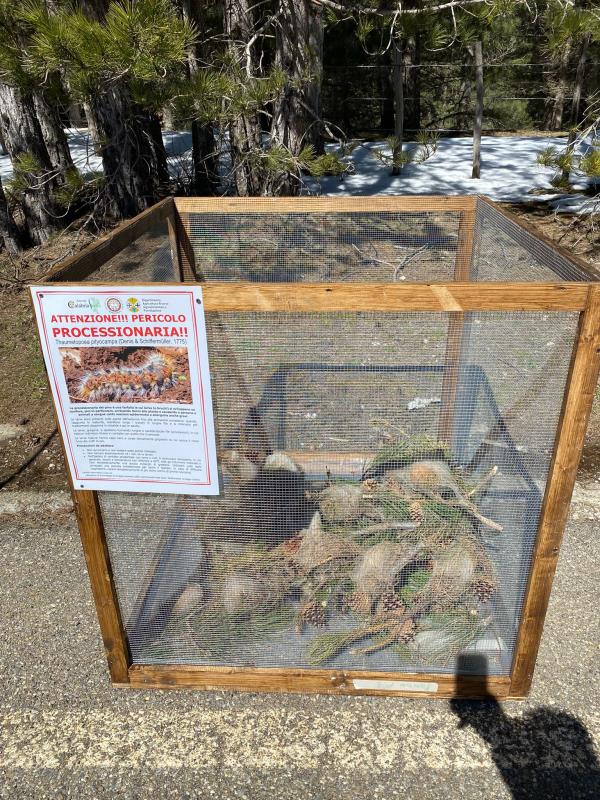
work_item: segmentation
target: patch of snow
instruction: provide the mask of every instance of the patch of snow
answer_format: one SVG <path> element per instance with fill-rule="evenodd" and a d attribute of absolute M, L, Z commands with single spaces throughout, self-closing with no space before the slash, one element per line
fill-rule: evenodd
<path fill-rule="evenodd" d="M 435 194 L 457 195 L 462 194 L 483 194 L 494 200 L 512 202 L 546 202 L 558 211 L 573 213 L 588 213 L 600 205 L 596 200 L 582 194 L 566 194 L 552 191 L 549 184 L 554 170 L 537 165 L 537 156 L 548 147 L 565 148 L 566 137 L 508 136 L 483 136 L 481 148 L 481 179 L 472 179 L 472 137 L 440 138 L 436 152 L 424 162 L 404 166 L 399 176 L 390 176 L 390 169 L 373 155 L 373 150 L 390 148 L 384 141 L 359 144 L 347 160 L 353 170 L 342 178 L 333 176 L 306 180 L 305 192 L 334 196 L 338 195 Z M 192 169 L 192 138 L 190 132 L 166 130 L 163 134 L 170 174 L 174 179 L 190 177 Z M 84 175 L 102 169 L 101 158 L 95 153 L 85 128 L 70 128 L 66 131 L 74 163 Z M 4 181 L 12 177 L 12 167 L 8 155 L 0 156 L 0 176 Z M 573 187 L 582 191 L 586 184 L 580 180 Z M 531 192 L 545 188 L 548 192 L 537 194 Z M 410 142 L 406 147 L 413 149 L 418 146 Z"/>
<path fill-rule="evenodd" d="M 191 162 L 192 140 L 191 133 L 184 131 L 163 131 L 163 139 L 166 151 L 169 170 L 171 177 L 175 178 L 191 173 Z M 102 170 L 102 159 L 95 152 L 88 135 L 87 128 L 67 128 L 66 133 L 73 162 L 80 172 L 85 175 Z M 4 182 L 12 177 L 12 166 L 8 155 L 0 155 L 0 177 Z"/>
<path fill-rule="evenodd" d="M 471 179 L 472 161 L 472 137 L 440 138 L 436 152 L 424 162 L 405 165 L 399 176 L 391 176 L 389 167 L 381 163 L 372 153 L 377 149 L 390 149 L 385 142 L 367 142 L 357 146 L 348 160 L 354 171 L 343 177 L 330 176 L 307 183 L 307 190 L 329 196 L 348 195 L 404 194 L 408 195 L 431 194 L 455 195 L 464 194 L 483 194 L 494 200 L 509 202 L 536 202 L 541 200 L 552 201 L 553 207 L 574 213 L 587 198 L 551 191 L 550 184 L 554 171 L 537 163 L 537 156 L 550 146 L 560 149 L 566 147 L 566 137 L 502 136 L 483 136 L 481 146 L 481 179 Z M 542 195 L 531 192 L 547 187 L 548 192 Z"/>

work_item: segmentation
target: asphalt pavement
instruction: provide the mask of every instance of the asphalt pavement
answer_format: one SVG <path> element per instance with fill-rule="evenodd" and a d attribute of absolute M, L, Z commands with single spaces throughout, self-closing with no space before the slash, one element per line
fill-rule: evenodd
<path fill-rule="evenodd" d="M 270 800 L 408 799 L 455 798 L 600 799 L 600 624 L 599 620 L 600 560 L 600 486 L 580 492 L 564 543 L 531 696 L 525 702 L 455 704 L 440 700 L 335 697 L 217 692 L 116 690 L 110 686 L 75 521 L 66 501 L 31 503 L 2 492 L 0 498 L 0 798 L 152 799 L 180 798 Z"/>

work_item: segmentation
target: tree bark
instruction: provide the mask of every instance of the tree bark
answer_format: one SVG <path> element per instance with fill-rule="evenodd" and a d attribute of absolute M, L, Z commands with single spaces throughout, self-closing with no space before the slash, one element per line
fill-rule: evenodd
<path fill-rule="evenodd" d="M 420 37 L 418 33 L 407 37 L 404 49 L 403 59 L 404 63 L 405 99 L 404 129 L 416 133 L 421 129 L 421 75 L 419 66 L 420 54 Z"/>
<path fill-rule="evenodd" d="M 580 119 L 580 109 L 584 83 L 588 50 L 591 40 L 591 34 L 587 33 L 582 39 L 580 53 L 577 66 L 573 90 L 573 94 L 571 106 L 571 125 L 578 126 Z"/>
<path fill-rule="evenodd" d="M 316 152 L 323 152 L 323 136 L 320 107 L 323 49 L 323 28 L 321 8 L 309 0 L 280 0 L 276 31 L 276 65 L 289 77 L 289 81 L 275 105 L 272 130 L 273 140 L 287 147 L 293 155 L 298 155 L 304 146 L 312 144 Z M 297 191 L 297 185 L 289 189 Z"/>
<path fill-rule="evenodd" d="M 473 131 L 473 155 L 472 178 L 479 179 L 481 171 L 481 140 L 483 119 L 484 103 L 484 88 L 483 59 L 482 40 L 475 41 L 474 50 L 475 73 L 476 85 L 476 104 Z"/>
<path fill-rule="evenodd" d="M 158 144 L 156 127 L 160 128 L 155 116 L 146 112 L 131 101 L 123 88 L 115 87 L 90 98 L 89 107 L 102 137 L 101 152 L 105 179 L 111 212 L 117 216 L 133 216 L 154 203 L 159 195 L 159 189 L 168 174 L 164 146 Z"/>
<path fill-rule="evenodd" d="M 456 124 L 458 129 L 468 129 L 470 125 L 472 87 L 471 66 L 469 63 L 463 65 L 462 72 L 462 78 L 459 90 L 456 119 Z M 465 58 L 472 58 L 473 53 L 471 48 L 467 48 Z"/>
<path fill-rule="evenodd" d="M 547 125 L 548 129 L 554 131 L 561 130 L 563 126 L 563 119 L 565 102 L 568 91 L 568 74 L 569 64 L 572 47 L 571 42 L 565 42 L 558 61 L 557 68 L 556 81 L 552 106 Z"/>
<path fill-rule="evenodd" d="M 63 126 L 58 107 L 50 102 L 42 92 L 35 92 L 34 97 L 35 107 L 48 153 L 52 164 L 58 172 L 64 174 L 74 168 L 66 134 Z"/>
<path fill-rule="evenodd" d="M 10 254 L 17 255 L 23 248 L 23 244 L 21 234 L 16 224 L 9 208 L 2 184 L 0 178 L 0 242 Z"/>
<path fill-rule="evenodd" d="M 200 196 L 211 196 L 216 194 L 218 183 L 216 146 L 212 125 L 203 125 L 196 120 L 192 124 L 192 152 L 194 171 L 194 192 Z"/>
<path fill-rule="evenodd" d="M 256 196 L 262 194 L 261 180 L 256 172 L 252 170 L 248 160 L 250 153 L 262 149 L 262 130 L 259 114 L 240 114 L 229 126 L 230 149 L 233 181 L 238 196 Z M 247 47 L 255 32 L 256 21 L 253 0 L 225 0 L 224 9 L 224 23 L 230 57 L 240 70 L 249 78 L 255 77 L 259 72 L 258 57 L 255 46 Z M 202 159 L 198 153 L 199 162 Z"/>
<path fill-rule="evenodd" d="M 399 35 L 393 39 L 392 48 L 393 70 L 394 110 L 394 145 L 392 155 L 393 159 L 392 174 L 394 176 L 399 175 L 401 171 L 401 166 L 398 162 L 402 155 L 404 130 L 404 75 L 403 44 L 401 36 Z"/>
<path fill-rule="evenodd" d="M 85 108 L 92 140 L 97 142 L 101 154 L 110 210 L 116 216 L 122 217 L 133 216 L 155 202 L 158 198 L 161 186 L 168 181 L 167 161 L 158 116 L 133 103 L 127 83 L 122 83 L 101 89 L 86 100 Z M 87 17 L 102 22 L 105 18 L 109 0 L 79 0 L 78 4 Z"/>
<path fill-rule="evenodd" d="M 192 120 L 192 151 L 193 177 L 191 189 L 197 196 L 211 196 L 217 193 L 218 183 L 218 156 L 216 152 L 216 143 L 213 131 L 213 123 L 203 124 L 197 120 Z M 198 30 L 204 30 L 205 26 L 206 5 L 196 0 L 182 0 L 182 15 L 185 20 L 195 25 Z M 207 61 L 211 55 L 202 51 L 205 46 L 201 40 L 188 52 L 188 74 L 193 77 L 198 71 L 198 61 L 204 57 Z"/>
<path fill-rule="evenodd" d="M 28 235 L 34 244 L 40 244 L 47 240 L 57 225 L 52 197 L 52 193 L 56 185 L 56 176 L 44 140 L 41 127 L 36 112 L 33 97 L 12 86 L 0 84 L 0 122 L 6 147 L 15 171 L 20 172 L 26 183 L 20 197 Z M 20 159 L 25 156 L 33 158 L 35 162 L 35 170 L 27 171 L 19 170 Z"/>

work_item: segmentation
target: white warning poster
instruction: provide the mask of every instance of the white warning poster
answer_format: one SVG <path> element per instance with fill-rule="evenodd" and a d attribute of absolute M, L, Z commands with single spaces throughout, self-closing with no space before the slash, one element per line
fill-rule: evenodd
<path fill-rule="evenodd" d="M 201 288 L 181 285 L 169 287 L 56 285 L 31 287 L 44 357 L 75 489 L 214 495 L 219 492 L 209 367 Z"/>

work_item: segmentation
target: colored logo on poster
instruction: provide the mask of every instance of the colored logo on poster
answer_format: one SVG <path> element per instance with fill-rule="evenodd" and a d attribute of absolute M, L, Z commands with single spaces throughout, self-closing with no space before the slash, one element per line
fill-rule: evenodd
<path fill-rule="evenodd" d="M 121 310 L 122 305 L 119 299 L 114 297 L 106 299 L 106 305 L 108 309 L 113 312 L 117 312 Z"/>
<path fill-rule="evenodd" d="M 133 313 L 138 313 L 139 311 L 139 302 L 136 297 L 132 297 L 127 299 L 127 306 L 130 312 Z"/>

